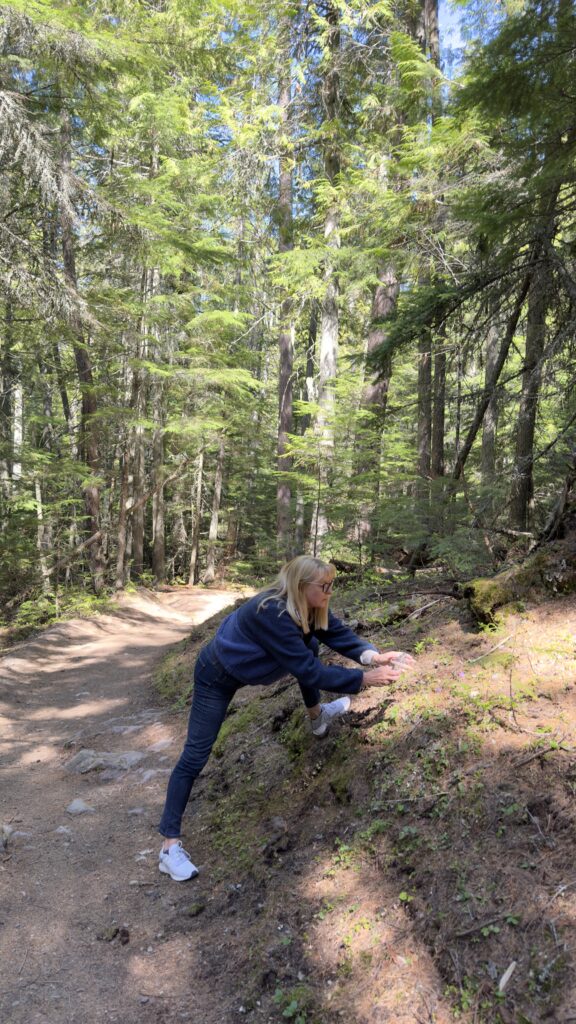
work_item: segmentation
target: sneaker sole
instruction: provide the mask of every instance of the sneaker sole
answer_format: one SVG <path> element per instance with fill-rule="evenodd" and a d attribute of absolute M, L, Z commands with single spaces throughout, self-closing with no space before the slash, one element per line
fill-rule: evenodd
<path fill-rule="evenodd" d="M 317 732 L 313 731 L 313 736 L 317 739 L 322 739 L 326 737 L 328 734 L 330 728 L 328 724 L 322 732 Z"/>
<path fill-rule="evenodd" d="M 186 876 L 180 877 L 173 874 L 169 869 L 169 868 L 160 862 L 159 867 L 160 872 L 167 874 L 174 880 L 179 882 L 186 881 L 190 880 L 198 876 L 199 872 L 197 868 L 194 868 L 191 874 Z"/>

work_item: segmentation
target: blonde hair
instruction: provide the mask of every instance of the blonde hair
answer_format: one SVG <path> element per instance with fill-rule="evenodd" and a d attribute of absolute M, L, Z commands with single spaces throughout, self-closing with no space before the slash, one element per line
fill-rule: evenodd
<path fill-rule="evenodd" d="M 305 586 L 317 581 L 319 576 L 326 576 L 333 581 L 337 571 L 333 565 L 311 556 L 299 555 L 284 565 L 271 586 L 265 588 L 266 596 L 258 607 L 265 605 L 269 599 L 280 598 L 286 602 L 286 610 L 295 623 L 301 627 L 305 633 L 310 632 L 310 616 L 312 615 L 312 624 L 314 628 L 326 629 L 328 625 L 328 607 L 309 609 L 304 592 Z"/>

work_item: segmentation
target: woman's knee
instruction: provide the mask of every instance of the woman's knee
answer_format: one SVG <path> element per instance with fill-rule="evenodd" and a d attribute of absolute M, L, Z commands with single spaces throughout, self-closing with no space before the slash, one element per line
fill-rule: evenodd
<path fill-rule="evenodd" d="M 212 748 L 212 744 L 208 745 L 195 743 L 186 743 L 181 755 L 176 765 L 176 769 L 191 777 L 196 777 L 201 771 L 207 762 L 209 758 Z"/>

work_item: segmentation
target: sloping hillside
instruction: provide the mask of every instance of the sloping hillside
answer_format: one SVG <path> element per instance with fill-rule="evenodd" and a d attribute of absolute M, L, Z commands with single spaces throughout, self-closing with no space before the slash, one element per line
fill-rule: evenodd
<path fill-rule="evenodd" d="M 296 686 L 287 683 L 238 696 L 185 822 L 190 848 L 204 869 L 198 882 L 178 893 L 168 929 L 201 936 L 207 954 L 201 971 L 222 991 L 224 1021 L 239 1019 L 324 1024 L 336 1022 L 527 1022 L 576 1020 L 573 937 L 576 908 L 575 757 L 576 607 L 569 597 L 504 612 L 499 627 L 477 632 L 463 603 L 442 596 L 395 627 L 363 626 L 381 646 L 402 646 L 417 654 L 417 668 L 388 690 L 372 690 L 354 700 L 353 711 L 323 743 L 309 736 Z M 354 618 L 382 621 L 382 606 L 368 608 L 360 595 L 348 594 L 342 612 Z M 194 660 L 195 637 L 173 659 L 184 665 Z"/>

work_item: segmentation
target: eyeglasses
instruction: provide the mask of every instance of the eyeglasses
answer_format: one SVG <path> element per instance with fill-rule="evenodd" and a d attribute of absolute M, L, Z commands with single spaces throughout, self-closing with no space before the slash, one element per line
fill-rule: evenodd
<path fill-rule="evenodd" d="M 323 593 L 328 594 L 332 592 L 334 584 L 334 579 L 329 582 L 323 583 L 316 583 L 312 584 L 322 589 Z"/>

